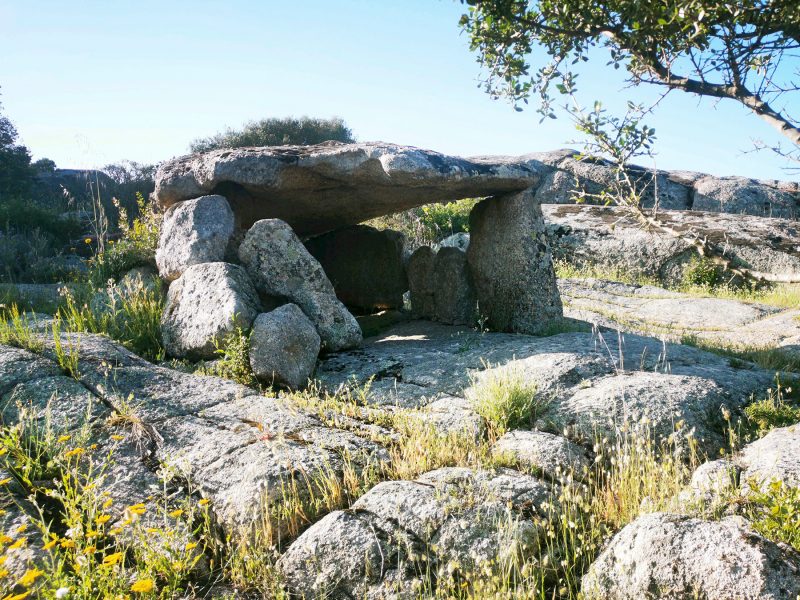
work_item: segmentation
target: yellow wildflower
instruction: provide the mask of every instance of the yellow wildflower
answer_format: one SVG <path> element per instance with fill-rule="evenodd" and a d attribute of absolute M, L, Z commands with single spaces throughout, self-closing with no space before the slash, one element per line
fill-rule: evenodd
<path fill-rule="evenodd" d="M 0 481 L 0 485 L 6 485 L 12 481 L 12 477 L 8 477 L 1 480 Z"/>
<path fill-rule="evenodd" d="M 17 533 L 22 533 L 27 529 L 28 525 L 27 523 L 24 523 L 17 528 Z"/>
<path fill-rule="evenodd" d="M 185 549 L 188 551 L 193 549 L 197 547 L 198 544 L 194 542 L 191 542 L 186 544 Z"/>
<path fill-rule="evenodd" d="M 136 515 L 141 515 L 145 513 L 146 511 L 145 505 L 141 503 L 133 505 L 129 506 L 128 506 L 127 510 L 132 513 Z"/>
<path fill-rule="evenodd" d="M 141 593 L 148 593 L 152 591 L 154 587 L 154 583 L 152 579 L 147 578 L 145 579 L 141 579 L 132 584 L 131 591 Z"/>
<path fill-rule="evenodd" d="M 91 244 L 92 241 L 91 238 L 86 237 L 84 241 L 86 245 Z"/>
<path fill-rule="evenodd" d="M 61 547 L 66 549 L 70 549 L 75 548 L 75 542 L 69 539 L 65 539 L 60 542 Z"/>
<path fill-rule="evenodd" d="M 10 545 L 8 549 L 10 550 L 17 549 L 22 547 L 26 544 L 26 540 L 25 538 L 21 538 L 15 542 L 11 545 Z"/>
<path fill-rule="evenodd" d="M 77 447 L 73 449 L 68 451 L 64 454 L 65 459 L 66 458 L 70 458 L 74 456 L 78 456 L 84 452 L 84 449 L 80 447 Z"/>
<path fill-rule="evenodd" d="M 96 551 L 96 547 L 93 545 L 89 545 L 91 546 L 87 546 L 84 550 L 84 554 L 89 555 L 94 554 Z"/>
<path fill-rule="evenodd" d="M 95 519 L 96 523 L 100 525 L 104 524 L 110 520 L 110 515 L 104 514 Z"/>
<path fill-rule="evenodd" d="M 71 435 L 66 434 L 61 436 L 60 436 L 57 441 L 58 443 L 62 443 L 70 440 L 71 439 Z"/>
<path fill-rule="evenodd" d="M 181 509 L 177 509 L 169 513 L 169 516 L 173 518 L 177 518 L 181 516 L 182 515 L 184 511 Z"/>
<path fill-rule="evenodd" d="M 111 436 L 111 439 L 115 441 L 120 441 L 124 440 L 124 436 L 116 434 L 115 434 Z"/>
<path fill-rule="evenodd" d="M 121 562 L 123 558 L 123 552 L 118 552 L 106 556 L 103 560 L 103 565 L 110 566 L 115 565 Z"/>
<path fill-rule="evenodd" d="M 110 498 L 104 502 L 102 506 L 104 509 L 110 507 L 113 503 L 113 499 Z"/>
<path fill-rule="evenodd" d="M 23 576 L 19 579 L 18 584 L 24 587 L 30 587 L 35 581 L 39 577 L 44 574 L 44 571 L 35 568 L 27 570 Z"/>
<path fill-rule="evenodd" d="M 25 592 L 18 594 L 4 597 L 3 600 L 23 600 L 29 597 L 30 593 L 31 592 Z"/>
<path fill-rule="evenodd" d="M 52 549 L 58 542 L 58 541 L 57 537 L 56 539 L 52 539 L 51 541 L 44 544 L 43 549 L 48 551 Z"/>
<path fill-rule="evenodd" d="M 0 448 L 0 456 L 2 456 L 6 454 L 8 450 L 6 449 L 8 448 Z"/>
<path fill-rule="evenodd" d="M 204 506 L 209 504 L 210 502 L 210 500 L 206 498 L 202 498 L 198 503 L 199 506 Z"/>

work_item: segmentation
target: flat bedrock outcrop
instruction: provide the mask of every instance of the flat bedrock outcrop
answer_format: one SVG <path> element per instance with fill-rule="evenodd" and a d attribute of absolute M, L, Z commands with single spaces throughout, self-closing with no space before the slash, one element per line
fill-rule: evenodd
<path fill-rule="evenodd" d="M 681 282 L 685 268 L 697 254 L 689 243 L 669 235 L 643 230 L 634 217 L 622 208 L 567 204 L 561 205 L 543 205 L 542 209 L 547 226 L 548 240 L 554 257 L 579 266 L 592 266 L 614 271 L 655 278 L 667 284 Z M 775 275 L 800 274 L 800 223 L 794 220 L 696 211 L 661 210 L 658 218 L 674 230 L 683 234 L 692 232 L 724 248 L 727 256 L 750 268 Z"/>
<path fill-rule="evenodd" d="M 503 369 L 535 388 L 538 407 L 533 427 L 560 435 L 566 430 L 569 440 L 590 447 L 598 436 L 616 436 L 621 422 L 638 425 L 660 438 L 674 436 L 676 423 L 683 421 L 675 442 L 683 445 L 682 439 L 691 432 L 702 451 L 713 457 L 725 443 L 722 409 L 735 413 L 774 383 L 774 374 L 743 363 L 732 366 L 730 359 L 691 347 L 668 343 L 656 338 L 629 334 L 603 338 L 589 332 L 563 333 L 546 337 L 515 334 L 482 333 L 466 328 L 423 321 L 412 321 L 394 326 L 380 335 L 367 340 L 359 350 L 330 356 L 319 362 L 315 376 L 329 391 L 355 383 L 369 384 L 364 397 L 369 404 L 420 408 L 436 402 L 436 412 L 442 415 L 450 404 L 454 411 L 445 418 L 447 429 L 472 429 L 463 401 L 472 398 L 474 386 L 480 386 L 484 378 Z"/>
<path fill-rule="evenodd" d="M 565 306 L 565 314 L 571 318 L 627 332 L 652 334 L 678 343 L 687 337 L 731 348 L 775 348 L 784 353 L 800 356 L 800 308 L 784 308 L 763 304 L 716 297 L 698 297 L 653 286 L 628 284 L 597 279 L 561 279 L 558 284 Z"/>

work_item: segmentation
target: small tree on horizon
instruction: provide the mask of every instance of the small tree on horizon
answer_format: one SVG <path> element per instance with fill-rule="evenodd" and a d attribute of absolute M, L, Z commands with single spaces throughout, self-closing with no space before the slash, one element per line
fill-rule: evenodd
<path fill-rule="evenodd" d="M 21 197 L 29 192 L 35 171 L 31 166 L 31 156 L 27 147 L 18 143 L 18 133 L 12 122 L 6 117 L 0 114 L 0 198 Z M 3 107 L 0 103 L 0 111 Z"/>
<path fill-rule="evenodd" d="M 328 141 L 351 143 L 355 141 L 352 130 L 348 127 L 343 119 L 336 117 L 327 119 L 304 117 L 297 118 L 293 117 L 279 118 L 271 118 L 248 122 L 240 129 L 236 130 L 231 128 L 209 137 L 196 139 L 190 145 L 191 152 L 203 152 L 223 148 L 235 148 L 257 146 L 312 145 Z"/>

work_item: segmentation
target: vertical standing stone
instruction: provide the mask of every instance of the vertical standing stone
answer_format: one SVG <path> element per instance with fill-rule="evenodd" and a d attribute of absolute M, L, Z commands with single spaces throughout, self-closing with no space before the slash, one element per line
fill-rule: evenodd
<path fill-rule="evenodd" d="M 475 292 L 465 252 L 455 247 L 442 247 L 435 256 L 433 274 L 435 314 L 436 321 L 449 324 L 466 325 L 473 325 L 476 320 L 476 301 Z"/>
<path fill-rule="evenodd" d="M 545 228 L 540 206 L 534 197 L 534 190 L 529 189 L 522 192 L 486 199 L 475 206 L 470 216 L 471 237 L 467 255 L 478 300 L 480 314 L 492 330 L 536 334 L 564 315 L 556 281 L 550 252 L 546 239 Z"/>
<path fill-rule="evenodd" d="M 408 261 L 407 267 L 412 315 L 416 318 L 433 319 L 435 315 L 434 284 L 434 263 L 436 256 L 435 250 L 428 246 L 422 246 L 413 252 Z"/>

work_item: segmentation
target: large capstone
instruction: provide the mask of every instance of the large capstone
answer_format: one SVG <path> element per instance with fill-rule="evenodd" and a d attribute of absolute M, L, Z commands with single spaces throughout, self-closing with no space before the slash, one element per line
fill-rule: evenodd
<path fill-rule="evenodd" d="M 336 297 L 335 290 L 320 264 L 308 251 L 288 224 L 278 219 L 265 219 L 257 222 L 247 233 L 239 249 L 239 257 L 259 291 L 268 296 L 284 299 L 297 304 L 314 325 L 322 341 L 323 349 L 327 351 L 336 351 L 357 346 L 362 340 L 361 330 L 355 318 Z"/>
<path fill-rule="evenodd" d="M 313 372 L 320 349 L 320 338 L 311 322 L 296 304 L 286 304 L 268 313 L 263 313 L 258 316 L 253 324 L 250 340 L 249 360 L 252 370 L 259 380 L 270 385 L 295 389 L 305 386 Z"/>
<path fill-rule="evenodd" d="M 156 261 L 161 277 L 169 281 L 177 279 L 189 265 L 224 261 L 226 248 L 234 231 L 234 215 L 226 199 L 218 195 L 210 195 L 179 203 L 170 207 L 164 215 L 158 246 L 156 252 Z"/>
<path fill-rule="evenodd" d="M 168 354 L 173 357 L 204 358 L 213 358 L 218 347 L 224 342 L 226 337 L 238 328 L 248 330 L 259 311 L 260 305 L 258 294 L 241 266 L 217 262 L 194 265 L 187 268 L 181 276 L 170 285 L 161 324 L 163 343 Z"/>
<path fill-rule="evenodd" d="M 541 210 L 533 195 L 533 189 L 515 194 L 486 199 L 476 205 L 470 216 L 470 242 L 467 255 L 477 296 L 480 314 L 490 328 L 499 331 L 536 334 L 542 332 L 562 317 L 563 313 Z"/>
<path fill-rule="evenodd" d="M 334 287 L 337 297 L 348 307 L 365 314 L 379 310 L 402 308 L 403 304 L 403 295 L 408 289 L 408 281 L 404 264 L 405 235 L 391 230 L 381 230 L 365 225 L 359 225 L 335 231 L 307 240 L 305 244 L 311 255 L 319 261 Z"/>
<path fill-rule="evenodd" d="M 230 201 L 240 226 L 245 228 L 262 218 L 278 218 L 287 222 L 301 236 L 315 235 L 426 204 L 512 192 L 536 185 L 547 167 L 535 159 L 524 157 L 485 157 L 466 159 L 417 148 L 377 142 L 350 144 L 329 142 L 314 146 L 296 146 L 224 149 L 181 157 L 161 164 L 156 175 L 156 199 L 163 208 L 178 202 L 211 193 L 222 194 Z"/>

